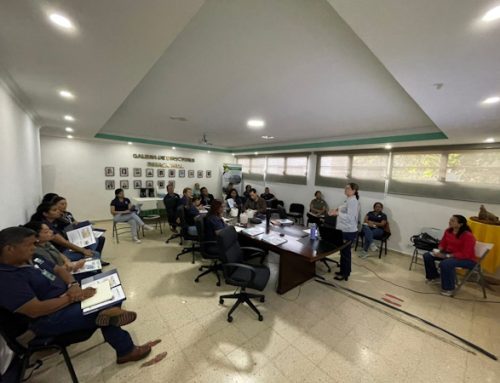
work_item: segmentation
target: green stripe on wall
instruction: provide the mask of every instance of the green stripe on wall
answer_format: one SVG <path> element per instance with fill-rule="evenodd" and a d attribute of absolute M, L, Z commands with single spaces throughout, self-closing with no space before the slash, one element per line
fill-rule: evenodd
<path fill-rule="evenodd" d="M 235 149 L 211 147 L 195 145 L 164 141 L 131 137 L 100 133 L 96 134 L 94 138 L 108 139 L 118 141 L 132 142 L 146 144 L 164 146 L 173 146 L 188 149 L 226 153 L 242 153 L 254 151 L 263 152 L 288 150 L 309 149 L 315 149 L 335 147 L 359 145 L 382 144 L 401 142 L 421 141 L 447 139 L 447 136 L 442 132 L 436 132 L 432 133 L 424 133 L 396 136 L 392 136 L 352 139 L 346 140 L 305 143 L 301 144 L 286 144 L 273 146 L 259 147 L 241 148 Z"/>

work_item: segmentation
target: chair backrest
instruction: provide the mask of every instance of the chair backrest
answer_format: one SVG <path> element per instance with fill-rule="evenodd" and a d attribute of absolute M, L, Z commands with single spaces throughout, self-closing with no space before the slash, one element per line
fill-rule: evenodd
<path fill-rule="evenodd" d="M 181 228 L 183 228 L 187 227 L 187 225 L 185 215 L 185 210 L 184 205 L 179 205 L 176 209 L 176 217 L 179 218 L 179 224 Z"/>
<path fill-rule="evenodd" d="M 304 214 L 304 212 L 305 208 L 303 204 L 296 203 L 292 203 L 290 206 L 290 210 L 288 211 L 295 213 Z"/>
<path fill-rule="evenodd" d="M 478 259 L 483 260 L 490 250 L 493 248 L 494 244 L 490 243 L 487 243 L 476 241 L 475 246 L 475 254 Z"/>
<path fill-rule="evenodd" d="M 217 233 L 217 241 L 219 248 L 219 255 L 221 263 L 239 263 L 243 262 L 243 254 L 240 247 L 238 240 L 238 234 L 233 226 L 228 226 Z"/>
<path fill-rule="evenodd" d="M 28 329 L 29 325 L 29 318 L 23 315 L 10 312 L 4 308 L 0 307 L 0 333 L 4 339 L 11 350 L 18 354 L 22 354 L 26 349 L 18 342 L 17 342 L 16 338 L 24 333 Z"/>
<path fill-rule="evenodd" d="M 321 235 L 321 240 L 324 241 L 331 243 L 337 246 L 341 246 L 344 242 L 343 241 L 342 231 L 336 229 L 335 226 L 325 225 L 320 225 L 319 227 L 320 237 Z"/>

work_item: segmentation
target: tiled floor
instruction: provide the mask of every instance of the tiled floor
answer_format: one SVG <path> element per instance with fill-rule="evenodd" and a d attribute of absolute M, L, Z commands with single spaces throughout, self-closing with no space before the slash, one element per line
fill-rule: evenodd
<path fill-rule="evenodd" d="M 113 242 L 109 233 L 104 255 L 119 271 L 128 297 L 124 307 L 139 312 L 138 320 L 127 327 L 138 344 L 161 337 L 162 342 L 154 348 L 152 356 L 168 350 L 168 357 L 152 367 L 140 368 L 140 362 L 123 366 L 116 365 L 114 352 L 103 340 L 99 331 L 89 341 L 72 347 L 73 362 L 81 382 L 105 383 L 110 382 L 144 383 L 149 382 L 367 382 L 500 382 L 500 364 L 480 354 L 471 353 L 471 349 L 441 332 L 408 317 L 339 290 L 311 281 L 283 296 L 276 295 L 275 290 L 278 257 L 271 254 L 268 261 L 273 274 L 266 290 L 266 303 L 257 303 L 265 318 L 261 323 L 246 306 L 238 309 L 231 324 L 225 320 L 230 302 L 220 307 L 217 295 L 234 291 L 230 286 L 215 286 L 215 276 L 204 276 L 198 284 L 192 281 L 198 273 L 198 265 L 191 265 L 189 254 L 175 262 L 175 255 L 180 249 L 177 240 L 167 246 L 159 233 L 149 233 L 140 245 L 132 244 L 128 238 L 123 238 L 118 246 Z M 437 287 L 424 284 L 422 266 L 408 272 L 409 258 L 393 252 L 380 260 L 374 256 L 362 261 L 355 255 L 351 278 L 341 285 L 379 299 L 389 293 L 403 300 L 401 308 L 424 318 L 484 348 L 495 355 L 500 355 L 500 304 L 477 303 L 439 296 Z M 52 356 L 47 359 L 42 370 L 32 378 L 32 382 L 68 382 L 69 378 L 61 356 Z M 482 293 L 473 283 L 461 291 L 459 298 L 482 300 Z M 422 294 L 403 289 L 381 280 L 365 267 L 374 271 L 383 279 L 426 293 Z M 488 292 L 488 299 L 500 301 L 500 288 L 496 287 L 497 292 Z M 318 273 L 325 274 L 323 266 L 318 264 Z M 332 274 L 326 274 L 327 280 L 332 282 Z M 108 222 L 100 225 L 111 228 Z"/>

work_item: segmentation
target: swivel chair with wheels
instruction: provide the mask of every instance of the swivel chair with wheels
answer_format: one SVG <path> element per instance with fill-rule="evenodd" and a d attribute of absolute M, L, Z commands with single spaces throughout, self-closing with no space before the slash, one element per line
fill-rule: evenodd
<path fill-rule="evenodd" d="M 224 277 L 227 284 L 238 287 L 239 291 L 234 294 L 220 296 L 219 303 L 223 304 L 225 299 L 236 299 L 235 303 L 230 310 L 227 317 L 227 322 L 232 322 L 233 318 L 231 314 L 234 312 L 241 303 L 245 303 L 257 314 L 259 322 L 263 320 L 263 316 L 250 299 L 259 299 L 261 303 L 265 301 L 265 296 L 262 294 L 247 293 L 247 288 L 263 291 L 268 283 L 270 276 L 270 271 L 268 267 L 260 265 L 254 265 L 244 262 L 244 251 L 248 249 L 253 252 L 259 251 L 258 249 L 252 248 L 241 248 L 238 241 L 238 235 L 234 227 L 229 226 L 219 231 L 217 237 Z"/>
<path fill-rule="evenodd" d="M 179 220 L 179 224 L 181 228 L 180 235 L 182 239 L 182 243 L 185 241 L 191 241 L 191 246 L 182 248 L 184 249 L 176 255 L 176 260 L 179 260 L 180 256 L 188 253 L 192 253 L 192 264 L 196 263 L 195 262 L 195 251 L 199 251 L 199 247 L 197 245 L 199 239 L 198 235 L 194 235 L 190 234 L 188 229 L 188 225 L 185 218 L 185 209 L 183 205 L 177 207 L 177 216 Z"/>
<path fill-rule="evenodd" d="M 220 278 L 219 271 L 222 271 L 222 267 L 219 261 L 219 249 L 216 241 L 206 241 L 205 228 L 205 220 L 206 216 L 200 215 L 195 218 L 195 223 L 197 228 L 199 241 L 199 247 L 202 257 L 207 260 L 211 261 L 211 265 L 204 265 L 200 266 L 199 271 L 204 271 L 193 280 L 198 283 L 200 278 L 205 275 L 212 273 L 216 274 L 217 280 L 216 286 L 220 286 Z M 206 269 L 205 271 L 202 270 Z"/>

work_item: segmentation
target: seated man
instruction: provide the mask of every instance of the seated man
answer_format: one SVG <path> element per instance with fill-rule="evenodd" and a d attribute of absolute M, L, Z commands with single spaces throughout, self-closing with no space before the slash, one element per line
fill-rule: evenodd
<path fill-rule="evenodd" d="M 176 219 L 176 211 L 178 206 L 180 202 L 180 196 L 174 192 L 174 188 L 173 184 L 167 184 L 167 192 L 164 198 L 163 197 L 163 202 L 165 206 L 167 217 L 170 227 L 171 231 L 176 232 L 176 226 L 177 228 Z"/>
<path fill-rule="evenodd" d="M 315 191 L 315 197 L 310 203 L 310 208 L 307 214 L 308 219 L 308 223 L 313 223 L 320 224 L 322 218 L 324 218 L 329 209 L 328 205 L 324 199 L 320 191 Z"/>
<path fill-rule="evenodd" d="M 249 197 L 246 201 L 244 206 L 244 210 L 250 209 L 252 210 L 256 210 L 258 214 L 266 214 L 267 207 L 267 203 L 266 202 L 263 198 L 259 197 L 256 191 L 256 189 L 252 188 L 251 190 L 250 188 L 249 193 L 248 192 Z"/>
<path fill-rule="evenodd" d="M 381 239 L 386 231 L 388 231 L 388 223 L 386 214 L 382 212 L 383 208 L 383 204 L 380 202 L 376 202 L 373 206 L 373 211 L 368 212 L 365 217 L 364 222 L 362 226 L 362 232 L 364 236 L 364 242 L 363 249 L 360 255 L 361 258 L 366 258 L 368 255 L 368 250 L 375 251 L 378 249 L 373 242 L 375 238 L 376 239 Z"/>
<path fill-rule="evenodd" d="M 34 252 L 36 239 L 35 234 L 32 230 L 22 227 L 11 227 L 0 231 L 0 306 L 10 312 L 23 315 L 31 318 L 30 329 L 37 337 L 50 337 L 81 330 L 91 330 L 99 327 L 106 342 L 112 346 L 116 352 L 118 364 L 144 359 L 151 351 L 151 345 L 135 346 L 128 332 L 123 330 L 119 327 L 133 322 L 136 318 L 136 313 L 123 310 L 119 307 L 109 308 L 84 316 L 79 302 L 94 295 L 96 290 L 89 288 L 82 290 L 72 276 L 64 267 L 58 266 L 37 257 L 35 265 L 30 263 Z"/>
<path fill-rule="evenodd" d="M 261 198 L 262 198 L 267 202 L 269 202 L 276 199 L 275 195 L 271 193 L 269 187 L 265 187 L 265 189 L 264 193 L 261 194 Z"/>
<path fill-rule="evenodd" d="M 203 187 L 200 189 L 200 193 L 201 203 L 203 206 L 207 206 L 211 204 L 211 202 L 214 200 L 214 196 L 207 191 L 209 190 L 205 187 Z"/>

